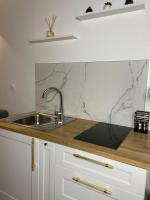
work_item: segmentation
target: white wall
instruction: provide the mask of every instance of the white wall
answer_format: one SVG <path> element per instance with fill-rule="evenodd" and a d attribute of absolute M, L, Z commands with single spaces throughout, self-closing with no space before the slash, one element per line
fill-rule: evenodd
<path fill-rule="evenodd" d="M 100 3 L 105 1 L 91 0 L 40 0 L 0 0 L 0 108 L 7 108 L 11 114 L 29 111 L 34 109 L 35 87 L 35 63 L 40 62 L 64 62 L 87 61 L 94 61 L 136 59 L 144 59 L 150 57 L 150 0 L 147 0 L 148 9 L 145 11 L 141 11 L 134 13 L 120 15 L 103 18 L 86 22 L 78 22 L 74 17 L 80 15 L 90 4 L 96 11 L 100 7 Z M 74 33 L 80 36 L 80 40 L 55 43 L 39 44 L 32 45 L 28 43 L 28 40 L 45 36 L 47 28 L 44 20 L 45 16 L 49 16 L 55 13 L 58 17 L 56 22 L 55 31 L 56 34 L 66 34 Z M 15 92 L 10 84 L 13 83 L 17 86 Z"/>

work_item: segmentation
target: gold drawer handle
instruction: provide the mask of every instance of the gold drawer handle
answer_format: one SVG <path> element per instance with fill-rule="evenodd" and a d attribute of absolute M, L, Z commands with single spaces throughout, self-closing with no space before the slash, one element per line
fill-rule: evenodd
<path fill-rule="evenodd" d="M 107 168 L 111 169 L 115 168 L 113 166 L 107 163 L 105 163 L 91 159 L 92 158 L 88 158 L 78 154 L 73 154 L 74 157 L 88 161 L 93 163 L 96 164 L 100 165 Z"/>
<path fill-rule="evenodd" d="M 78 183 L 86 186 L 93 189 L 106 194 L 109 195 L 113 194 L 112 193 L 112 191 L 106 187 L 101 187 L 93 184 L 81 179 L 78 177 L 73 177 L 72 180 Z"/>
<path fill-rule="evenodd" d="M 36 166 L 35 165 L 35 140 L 36 139 L 32 138 L 32 171 L 35 171 Z"/>

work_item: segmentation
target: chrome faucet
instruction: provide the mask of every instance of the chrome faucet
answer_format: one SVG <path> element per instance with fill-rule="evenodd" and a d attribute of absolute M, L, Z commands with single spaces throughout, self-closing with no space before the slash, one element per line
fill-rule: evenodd
<path fill-rule="evenodd" d="M 56 110 L 55 115 L 58 116 L 60 121 L 59 120 L 60 123 L 63 122 L 63 97 L 61 92 L 58 88 L 54 87 L 50 87 L 46 89 L 45 89 L 43 93 L 42 94 L 42 98 L 46 98 L 49 93 L 53 91 L 55 91 L 59 94 L 60 98 L 60 107 L 59 111 L 57 111 Z"/>

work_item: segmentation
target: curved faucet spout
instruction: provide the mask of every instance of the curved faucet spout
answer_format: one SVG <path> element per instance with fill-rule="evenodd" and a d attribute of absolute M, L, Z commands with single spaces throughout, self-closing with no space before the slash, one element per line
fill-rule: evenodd
<path fill-rule="evenodd" d="M 60 98 L 60 109 L 58 113 L 57 113 L 59 117 L 60 115 L 60 120 L 64 119 L 63 118 L 63 97 L 61 92 L 58 88 L 54 87 L 50 87 L 46 89 L 45 89 L 42 94 L 42 98 L 46 98 L 49 93 L 53 91 L 55 91 L 59 94 Z"/>

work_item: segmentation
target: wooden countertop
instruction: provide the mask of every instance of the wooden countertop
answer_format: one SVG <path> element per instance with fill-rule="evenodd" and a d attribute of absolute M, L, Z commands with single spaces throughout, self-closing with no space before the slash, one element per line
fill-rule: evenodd
<path fill-rule="evenodd" d="M 18 125 L 4 121 L 0 121 L 0 128 L 12 131 L 33 137 L 64 145 L 67 146 L 81 150 L 108 158 L 125 163 L 138 167 L 143 168 L 149 170 L 150 168 L 150 134 L 144 134 L 136 133 L 132 131 L 129 134 L 117 150 L 115 150 L 101 146 L 100 146 L 77 140 L 74 139 L 75 136 L 97 123 L 89 120 L 77 119 L 76 120 L 48 132 L 45 132 L 25 127 L 25 126 Z"/>

